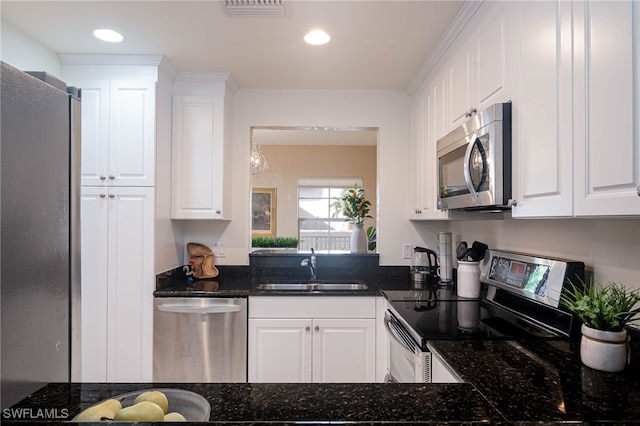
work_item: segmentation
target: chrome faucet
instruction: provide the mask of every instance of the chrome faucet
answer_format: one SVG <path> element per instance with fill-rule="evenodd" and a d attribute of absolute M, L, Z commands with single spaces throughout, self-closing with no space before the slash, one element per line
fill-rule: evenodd
<path fill-rule="evenodd" d="M 303 259 L 301 263 L 301 266 L 309 266 L 310 269 L 311 279 L 314 280 L 316 279 L 316 258 L 315 253 L 313 248 L 311 248 L 311 256 L 308 258 Z"/>

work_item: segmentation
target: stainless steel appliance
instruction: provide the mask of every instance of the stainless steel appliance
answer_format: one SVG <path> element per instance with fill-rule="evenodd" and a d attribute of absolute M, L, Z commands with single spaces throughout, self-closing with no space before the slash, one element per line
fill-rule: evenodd
<path fill-rule="evenodd" d="M 485 110 L 479 112 L 465 123 L 437 141 L 438 187 L 438 209 L 464 209 L 468 210 L 507 209 L 511 207 L 511 184 L 512 180 L 511 153 L 511 103 L 502 103 L 493 105 Z"/>
<path fill-rule="evenodd" d="M 1 407 L 9 407 L 49 382 L 67 382 L 80 379 L 80 245 L 79 241 L 80 137 L 80 104 L 78 96 L 69 94 L 77 91 L 46 73 L 33 73 L 45 81 L 23 72 L 5 63 L 1 63 L 1 244 Z"/>
<path fill-rule="evenodd" d="M 546 300 L 523 293 L 539 292 L 549 295 L 556 290 L 561 294 L 568 280 L 577 283 L 584 279 L 584 264 L 579 262 L 488 249 L 481 267 L 481 279 L 487 286 L 487 290 L 479 300 L 457 297 L 453 286 L 439 287 L 435 285 L 422 290 L 398 291 L 384 291 L 389 303 L 384 320 L 390 342 L 390 351 L 387 380 L 399 382 L 431 382 L 431 356 L 427 344 L 431 340 L 488 339 L 518 340 L 523 339 L 567 339 L 576 334 L 577 323 L 571 313 Z"/>
<path fill-rule="evenodd" d="M 178 298 L 164 297 L 156 297 L 154 303 L 154 342 L 153 375 L 154 382 L 247 382 L 247 298 L 185 297 Z"/>

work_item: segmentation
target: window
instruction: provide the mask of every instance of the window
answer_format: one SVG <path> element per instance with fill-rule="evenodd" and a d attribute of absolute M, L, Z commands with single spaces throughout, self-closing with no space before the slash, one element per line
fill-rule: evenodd
<path fill-rule="evenodd" d="M 326 251 L 350 251 L 350 238 L 352 231 L 352 224 L 342 214 L 340 201 L 345 190 L 354 186 L 355 182 L 362 187 L 362 179 L 300 179 L 298 183 L 298 195 L 299 249 L 307 250 L 312 249 Z"/>

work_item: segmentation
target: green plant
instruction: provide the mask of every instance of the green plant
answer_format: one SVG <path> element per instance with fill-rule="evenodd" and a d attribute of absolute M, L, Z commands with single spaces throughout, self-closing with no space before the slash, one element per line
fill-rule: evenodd
<path fill-rule="evenodd" d="M 252 237 L 252 247 L 273 248 L 297 248 L 299 242 L 298 238 L 292 237 Z"/>
<path fill-rule="evenodd" d="M 366 233 L 368 244 L 368 250 L 372 251 L 376 249 L 376 243 L 377 235 L 376 228 L 372 226 L 371 226 L 367 228 Z"/>
<path fill-rule="evenodd" d="M 342 214 L 349 220 L 356 224 L 362 224 L 366 218 L 372 218 L 372 216 L 368 215 L 370 209 L 371 203 L 365 198 L 364 189 L 355 184 L 353 188 L 345 190 L 345 191 L 341 200 L 342 206 Z"/>
<path fill-rule="evenodd" d="M 640 308 L 633 309 L 634 305 L 640 301 L 640 289 L 632 291 L 628 290 L 623 286 L 615 282 L 611 281 L 605 286 L 591 280 L 589 284 L 581 283 L 583 285 L 578 287 L 570 283 L 571 287 L 567 293 L 561 297 L 561 303 L 580 318 L 586 325 L 592 328 L 608 331 L 619 331 L 640 313 Z"/>

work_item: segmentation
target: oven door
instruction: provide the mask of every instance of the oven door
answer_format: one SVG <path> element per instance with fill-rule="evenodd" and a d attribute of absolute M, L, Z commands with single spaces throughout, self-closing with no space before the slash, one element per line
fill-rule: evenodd
<path fill-rule="evenodd" d="M 411 337 L 404 327 L 388 309 L 385 314 L 385 327 L 389 338 L 390 346 L 388 372 L 386 382 L 411 383 L 431 383 L 431 353 L 427 351 L 423 351 Z"/>

